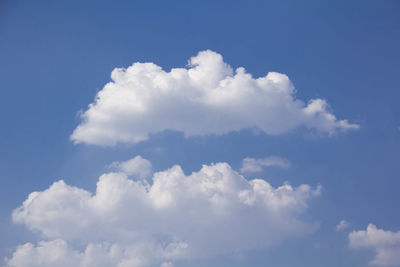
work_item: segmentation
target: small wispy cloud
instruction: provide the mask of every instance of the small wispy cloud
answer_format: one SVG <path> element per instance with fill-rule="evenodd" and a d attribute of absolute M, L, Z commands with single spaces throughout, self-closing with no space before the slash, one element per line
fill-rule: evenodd
<path fill-rule="evenodd" d="M 336 231 L 341 231 L 349 227 L 350 225 L 350 223 L 344 220 L 341 220 L 336 227 L 335 226 Z"/>
<path fill-rule="evenodd" d="M 289 168 L 291 165 L 290 161 L 284 158 L 277 156 L 271 156 L 269 157 L 256 159 L 254 158 L 247 157 L 242 160 L 242 165 L 240 171 L 242 173 L 253 173 L 262 172 L 264 168 L 269 167 L 275 166 L 276 167 Z"/>

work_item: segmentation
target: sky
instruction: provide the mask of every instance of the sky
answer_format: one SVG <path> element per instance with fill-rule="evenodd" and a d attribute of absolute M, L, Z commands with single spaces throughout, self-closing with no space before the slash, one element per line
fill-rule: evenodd
<path fill-rule="evenodd" d="M 162 266 L 218 266 L 329 267 L 400 266 L 399 162 L 400 156 L 399 84 L 400 70 L 400 3 L 396 1 L 152 1 L 5 1 L 0 1 L 0 182 L 0 265 L 19 267 L 48 266 Z"/>

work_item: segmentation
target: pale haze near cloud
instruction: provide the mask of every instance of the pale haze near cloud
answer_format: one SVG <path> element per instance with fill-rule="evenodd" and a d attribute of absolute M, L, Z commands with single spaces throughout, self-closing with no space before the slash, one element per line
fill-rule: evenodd
<path fill-rule="evenodd" d="M 360 128 L 357 124 L 350 123 L 346 120 L 338 120 L 331 111 L 326 101 L 322 99 L 310 99 L 307 104 L 296 98 L 296 90 L 286 75 L 270 71 L 265 77 L 255 78 L 242 67 L 235 70 L 225 62 L 220 54 L 207 50 L 200 52 L 189 60 L 188 68 L 174 68 L 167 72 L 154 63 L 135 63 L 126 69 L 122 68 L 115 68 L 111 75 L 111 81 L 96 95 L 95 100 L 81 116 L 82 121 L 72 134 L 71 139 L 76 143 L 83 143 L 107 146 L 112 146 L 118 143 L 137 143 L 148 139 L 150 134 L 168 130 L 182 131 L 187 136 L 215 134 L 219 135 L 238 130 L 255 127 L 267 134 L 276 135 L 291 131 L 299 127 L 303 127 L 314 130 L 319 133 L 331 135 L 339 131 Z"/>
<path fill-rule="evenodd" d="M 336 231 L 341 231 L 348 228 L 350 225 L 350 223 L 344 220 L 341 220 L 336 227 L 335 226 Z"/>
<path fill-rule="evenodd" d="M 245 173 L 253 173 L 262 172 L 265 167 L 272 167 L 272 166 L 285 168 L 289 168 L 291 164 L 290 161 L 281 157 L 275 156 L 269 156 L 271 157 L 257 159 L 253 158 L 247 157 L 242 160 L 242 165 L 240 171 L 240 172 Z"/>
<path fill-rule="evenodd" d="M 354 231 L 349 234 L 349 240 L 351 248 L 369 248 L 375 250 L 375 255 L 374 259 L 370 263 L 371 265 L 388 266 L 400 266 L 400 231 L 396 232 L 388 231 L 382 229 L 378 229 L 375 225 L 369 224 L 366 230 Z"/>
<path fill-rule="evenodd" d="M 307 185 L 293 187 L 287 183 L 275 188 L 265 181 L 259 179 L 247 180 L 226 163 L 204 165 L 199 171 L 186 176 L 179 165 L 154 174 L 151 183 L 131 176 L 121 168 L 119 172 L 104 173 L 99 179 L 95 194 L 67 184 L 63 181 L 56 182 L 44 191 L 31 193 L 21 206 L 13 211 L 13 221 L 23 225 L 44 237 L 43 241 L 36 244 L 27 243 L 19 246 L 7 262 L 8 266 L 22 267 L 43 266 L 142 266 L 153 265 L 172 266 L 173 261 L 206 258 L 228 253 L 233 254 L 260 248 L 275 246 L 287 238 L 300 237 L 312 233 L 318 227 L 317 223 L 303 221 L 300 216 L 306 212 L 309 199 L 320 195 L 320 185 L 314 189 Z"/>

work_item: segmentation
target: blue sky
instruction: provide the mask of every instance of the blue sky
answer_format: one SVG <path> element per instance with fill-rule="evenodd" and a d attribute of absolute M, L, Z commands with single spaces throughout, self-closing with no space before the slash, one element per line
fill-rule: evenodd
<path fill-rule="evenodd" d="M 369 223 L 384 231 L 391 253 L 386 265 L 400 266 L 400 227 L 398 181 L 400 150 L 399 91 L 400 30 L 399 1 L 225 1 L 96 1 L 83 3 L 79 1 L 4 1 L 0 4 L 0 74 L 1 81 L 0 116 L 2 127 L 0 134 L 0 256 L 11 258 L 18 246 L 28 242 L 51 241 L 56 238 L 45 234 L 42 225 L 31 231 L 32 223 L 28 217 L 23 224 L 13 222 L 11 214 L 34 191 L 42 191 L 61 178 L 68 184 L 94 193 L 99 175 L 110 172 L 109 163 L 122 162 L 140 155 L 151 162 L 153 172 L 162 171 L 179 164 L 186 175 L 199 171 L 203 164 L 226 162 L 238 173 L 244 158 L 263 159 L 276 155 L 291 162 L 289 168 L 271 166 L 258 173 L 245 173 L 247 179 L 262 178 L 276 188 L 287 181 L 294 187 L 307 183 L 313 188 L 322 184 L 321 195 L 307 199 L 307 209 L 296 218 L 301 221 L 320 224 L 315 230 L 300 237 L 284 233 L 270 244 L 240 252 L 232 251 L 215 252 L 217 255 L 167 259 L 164 266 L 170 261 L 176 266 L 364 266 L 378 258 L 375 265 L 385 265 L 385 260 L 379 258 L 382 247 L 374 241 L 373 233 L 366 230 Z M 182 131 L 166 130 L 151 132 L 147 140 L 140 142 L 120 142 L 114 146 L 75 144 L 69 137 L 82 122 L 80 115 L 109 81 L 113 68 L 127 68 L 135 62 L 152 62 L 167 71 L 187 66 L 188 59 L 207 49 L 215 51 L 234 69 L 243 66 L 254 78 L 263 77 L 269 72 L 278 72 L 287 75 L 296 89 L 296 98 L 308 103 L 310 99 L 324 99 L 330 106 L 329 113 L 359 126 L 358 130 L 338 131 L 331 135 L 302 125 L 275 135 L 247 128 L 229 131 L 223 134 L 197 135 L 186 137 Z M 89 236 L 87 240 L 68 240 L 68 245 L 79 252 L 90 240 Z M 339 232 L 335 228 L 342 219 L 350 225 Z M 259 128 L 265 127 L 263 118 L 276 115 L 256 114 L 260 119 Z M 368 242 L 355 234 L 372 233 Z M 290 119 L 277 112 L 280 122 Z M 149 115 L 148 120 L 157 123 L 158 117 Z M 245 105 L 238 111 L 246 113 L 250 107 Z M 162 261 L 155 260 L 150 265 L 159 267 Z M 193 125 L 185 120 L 182 124 L 183 128 Z M 203 129 L 209 127 L 205 120 Z"/>

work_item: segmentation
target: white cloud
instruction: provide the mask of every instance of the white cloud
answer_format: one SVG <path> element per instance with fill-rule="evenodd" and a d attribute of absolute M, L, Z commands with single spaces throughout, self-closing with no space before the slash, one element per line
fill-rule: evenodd
<path fill-rule="evenodd" d="M 274 188 L 267 181 L 256 179 L 248 181 L 226 163 L 203 165 L 200 171 L 185 175 L 179 165 L 154 174 L 151 184 L 144 180 L 130 180 L 125 172 L 112 172 L 104 174 L 100 177 L 94 194 L 82 189 L 68 185 L 63 181 L 56 182 L 44 191 L 31 193 L 19 208 L 15 209 L 12 217 L 14 222 L 23 224 L 33 231 L 41 234 L 45 240 L 35 245 L 28 243 L 19 247 L 7 262 L 8 266 L 21 267 L 38 266 L 143 266 L 156 264 L 170 267 L 174 261 L 208 257 L 228 253 L 234 253 L 272 246 L 288 238 L 307 235 L 316 229 L 317 224 L 305 222 L 299 218 L 307 209 L 307 203 L 310 198 L 320 194 L 320 187 L 313 189 L 308 185 L 293 187 L 287 184 Z"/>
<path fill-rule="evenodd" d="M 12 259 L 8 261 L 8 266 L 19 266 L 46 267 L 55 266 L 64 267 L 75 266 L 79 266 L 78 264 L 81 260 L 81 256 L 78 252 L 70 250 L 67 246 L 66 242 L 62 240 L 53 240 L 55 241 L 47 242 L 43 241 L 38 243 L 35 247 L 33 244 L 29 243 L 19 246 L 13 255 Z"/>
<path fill-rule="evenodd" d="M 374 249 L 376 254 L 374 259 L 369 263 L 373 265 L 392 266 L 400 266 L 400 231 L 396 232 L 386 231 L 382 229 L 378 229 L 374 224 L 369 224 L 366 230 L 354 231 L 349 234 L 350 248 L 370 248 Z"/>
<path fill-rule="evenodd" d="M 341 220 L 337 226 L 335 227 L 336 231 L 341 231 L 349 227 L 350 225 L 350 223 L 344 220 Z"/>
<path fill-rule="evenodd" d="M 149 177 L 152 171 L 151 172 L 152 165 L 150 161 L 141 157 L 140 155 L 137 156 L 129 160 L 122 162 L 113 162 L 110 166 L 110 167 L 122 172 L 123 172 L 130 176 L 133 176 L 140 179 L 144 179 Z"/>
<path fill-rule="evenodd" d="M 276 156 L 269 156 L 271 157 L 256 159 L 247 157 L 242 160 L 242 166 L 240 170 L 243 173 L 250 173 L 261 172 L 265 166 L 266 167 L 276 166 L 278 167 L 289 168 L 290 166 L 290 161 L 286 159 Z"/>
<path fill-rule="evenodd" d="M 69 267 L 73 266 L 80 267 L 108 267 L 112 266 L 123 267 L 136 267 L 147 266 L 153 263 L 156 259 L 161 260 L 164 258 L 171 258 L 174 254 L 179 252 L 180 247 L 170 247 L 172 246 L 163 247 L 148 243 L 144 243 L 140 244 L 123 246 L 118 244 L 100 243 L 89 243 L 82 252 L 70 247 L 65 240 L 59 239 L 51 241 L 41 241 L 36 246 L 30 243 L 19 246 L 10 259 L 6 259 L 8 266 L 17 267 L 21 266 L 26 267 Z M 160 267 L 165 267 L 173 266 L 171 262 L 163 262 Z"/>
<path fill-rule="evenodd" d="M 149 134 L 169 129 L 184 132 L 185 136 L 215 134 L 219 135 L 238 130 L 255 127 L 268 134 L 274 135 L 284 133 L 303 126 L 321 133 L 333 134 L 339 130 L 358 129 L 358 125 L 349 123 L 345 120 L 337 120 L 324 99 L 312 99 L 306 104 L 295 96 L 296 92 L 287 75 L 271 72 L 264 77 L 254 78 L 241 67 L 234 71 L 223 59 L 220 54 L 207 50 L 189 59 L 189 68 L 174 68 L 168 73 L 154 63 L 135 63 L 127 69 L 119 68 L 114 69 L 111 75 L 112 82 L 107 83 L 82 115 L 82 121 L 70 137 L 76 143 L 83 143 L 110 146 L 120 143 L 135 143 L 148 139 Z"/>

